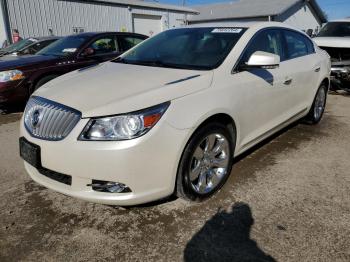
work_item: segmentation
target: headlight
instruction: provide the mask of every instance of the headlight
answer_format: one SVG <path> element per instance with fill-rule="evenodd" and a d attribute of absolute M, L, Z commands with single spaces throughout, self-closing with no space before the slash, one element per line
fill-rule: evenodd
<path fill-rule="evenodd" d="M 19 70 L 11 70 L 9 71 L 4 71 L 0 72 L 0 82 L 7 82 L 12 81 L 19 80 L 24 78 L 23 72 L 22 72 Z"/>
<path fill-rule="evenodd" d="M 79 137 L 79 140 L 106 141 L 116 141 L 132 139 L 139 137 L 143 135 L 149 131 L 160 119 L 169 106 L 171 102 L 167 102 L 162 104 L 143 110 L 137 112 L 121 115 L 107 117 L 97 118 L 90 119 L 90 120 Z"/>

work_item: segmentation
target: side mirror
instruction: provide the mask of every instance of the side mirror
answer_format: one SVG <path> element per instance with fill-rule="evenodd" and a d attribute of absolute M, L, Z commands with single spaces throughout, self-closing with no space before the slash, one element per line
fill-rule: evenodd
<path fill-rule="evenodd" d="M 95 50 L 93 48 L 89 47 L 86 48 L 86 50 L 85 48 L 81 54 L 82 58 L 83 57 L 93 56 L 95 54 Z"/>
<path fill-rule="evenodd" d="M 247 68 L 260 68 L 269 69 L 276 68 L 279 66 L 280 62 L 280 56 L 270 53 L 260 51 L 256 51 L 258 52 L 253 53 L 244 67 Z"/>

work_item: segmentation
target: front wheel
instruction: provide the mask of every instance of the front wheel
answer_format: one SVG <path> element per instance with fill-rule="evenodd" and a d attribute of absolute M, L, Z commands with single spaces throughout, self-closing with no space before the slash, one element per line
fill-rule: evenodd
<path fill-rule="evenodd" d="M 198 201 L 206 199 L 220 189 L 227 179 L 231 171 L 233 162 L 234 138 L 225 125 L 218 123 L 210 123 L 201 128 L 192 136 L 185 149 L 178 168 L 176 192 L 177 196 L 192 201 Z"/>
<path fill-rule="evenodd" d="M 323 83 L 319 88 L 314 99 L 312 106 L 308 114 L 305 119 L 307 123 L 311 124 L 315 124 L 319 123 L 323 116 L 325 109 L 327 97 L 327 93 L 328 89 L 327 88 Z"/>

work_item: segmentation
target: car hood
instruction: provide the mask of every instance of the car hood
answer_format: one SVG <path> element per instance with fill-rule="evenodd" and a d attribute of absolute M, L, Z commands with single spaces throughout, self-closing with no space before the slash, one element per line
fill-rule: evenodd
<path fill-rule="evenodd" d="M 325 47 L 344 48 L 350 48 L 350 37 L 317 37 L 312 39 L 317 43 L 317 45 L 321 47 Z"/>
<path fill-rule="evenodd" d="M 0 58 L 0 69 L 1 71 L 26 66 L 33 64 L 40 63 L 51 60 L 55 59 L 57 58 L 53 56 L 33 55 L 17 56 L 11 55 L 7 55 Z"/>
<path fill-rule="evenodd" d="M 62 76 L 51 81 L 37 90 L 34 95 L 43 97 L 76 109 L 82 112 L 82 117 L 94 117 L 124 113 L 135 111 L 142 109 L 194 93 L 209 87 L 212 81 L 213 71 L 201 71 L 165 68 L 107 62 L 96 66 L 81 69 Z"/>

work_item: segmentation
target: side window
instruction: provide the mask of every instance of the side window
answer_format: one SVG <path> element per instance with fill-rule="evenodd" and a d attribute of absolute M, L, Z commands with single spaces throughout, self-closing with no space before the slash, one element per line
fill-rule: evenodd
<path fill-rule="evenodd" d="M 282 34 L 280 30 L 272 29 L 270 30 L 266 30 L 259 33 L 252 40 L 252 41 L 247 48 L 244 53 L 241 60 L 240 64 L 243 64 L 247 62 L 251 56 L 251 55 L 257 51 L 261 51 L 279 55 L 281 59 L 281 61 L 284 61 L 285 55 L 284 56 L 283 42 L 283 38 Z"/>
<path fill-rule="evenodd" d="M 300 57 L 305 56 L 314 52 L 313 46 L 310 40 L 306 38 L 306 37 L 299 33 L 287 30 L 285 30 L 284 33 L 286 41 L 287 49 L 287 55 L 288 59 L 292 59 Z"/>
<path fill-rule="evenodd" d="M 315 53 L 315 49 L 314 44 L 310 39 L 306 38 L 305 37 L 308 48 L 308 53 L 310 54 Z"/>
<path fill-rule="evenodd" d="M 116 52 L 118 52 L 119 49 L 117 39 L 113 36 L 106 36 L 99 38 L 92 43 L 89 47 L 93 49 L 96 55 L 105 54 Z"/>
<path fill-rule="evenodd" d="M 122 50 L 124 52 L 128 50 L 138 44 L 142 42 L 144 39 L 138 37 L 126 36 L 119 36 Z"/>

